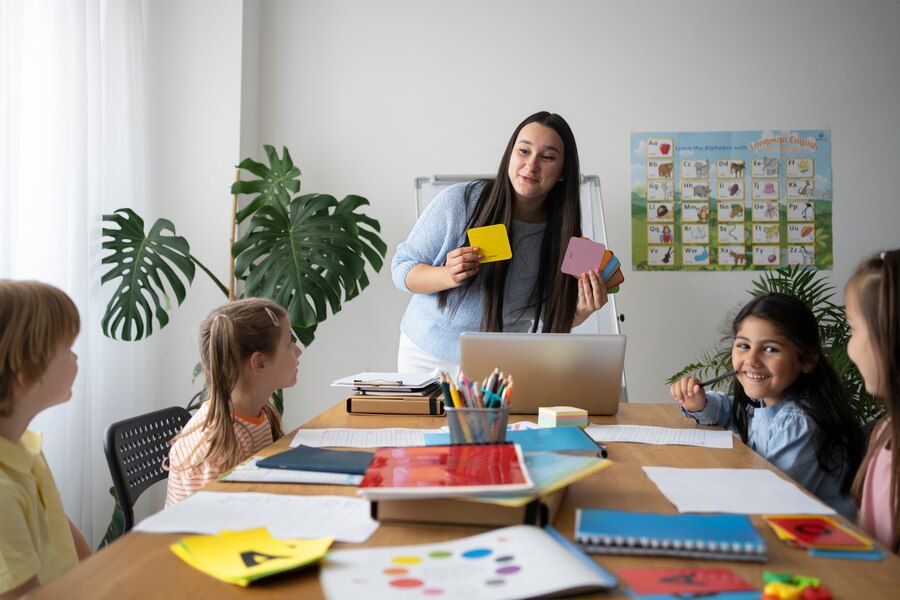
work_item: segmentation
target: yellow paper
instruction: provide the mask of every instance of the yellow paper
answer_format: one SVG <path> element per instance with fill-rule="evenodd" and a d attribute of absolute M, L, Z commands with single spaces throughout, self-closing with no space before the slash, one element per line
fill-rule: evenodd
<path fill-rule="evenodd" d="M 175 554 L 190 565 L 220 580 L 244 586 L 256 579 L 300 567 L 321 560 L 333 542 L 333 537 L 304 540 L 284 540 L 272 538 L 264 527 L 251 530 L 221 533 L 213 536 L 201 535 L 186 537 L 170 547 Z"/>
<path fill-rule="evenodd" d="M 470 229 L 468 230 L 469 246 L 478 247 L 480 252 L 484 258 L 478 262 L 482 264 L 497 261 L 508 260 L 512 258 L 512 253 L 507 232 L 505 225 L 503 223 L 494 225 Z"/>

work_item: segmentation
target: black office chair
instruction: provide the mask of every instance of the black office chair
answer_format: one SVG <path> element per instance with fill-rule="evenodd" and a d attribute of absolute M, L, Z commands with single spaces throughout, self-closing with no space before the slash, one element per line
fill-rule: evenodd
<path fill-rule="evenodd" d="M 134 525 L 133 506 L 144 491 L 155 483 L 166 478 L 169 474 L 161 467 L 169 451 L 169 441 L 179 433 L 192 416 L 183 407 L 171 407 L 114 423 L 107 427 L 104 438 L 104 449 L 118 501 L 123 511 L 125 524 L 124 532 L 128 532 Z"/>

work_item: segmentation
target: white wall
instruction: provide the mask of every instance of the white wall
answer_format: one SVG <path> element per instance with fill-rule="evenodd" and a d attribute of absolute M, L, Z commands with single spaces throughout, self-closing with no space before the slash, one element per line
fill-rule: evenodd
<path fill-rule="evenodd" d="M 177 234 L 187 238 L 193 254 L 228 285 L 231 200 L 230 189 L 239 155 L 241 124 L 241 88 L 243 0 L 149 0 L 144 2 L 145 48 L 149 142 L 150 199 L 155 214 L 142 215 L 148 229 L 157 218 L 167 218 L 174 222 Z M 194 391 L 190 378 L 198 357 L 196 329 L 211 309 L 227 300 L 206 274 L 198 269 L 184 305 L 170 312 L 171 321 L 165 328 L 154 333 L 156 347 L 161 349 L 157 377 L 158 407 L 185 405 Z M 160 483 L 154 493 L 139 503 L 138 515 L 160 509 L 165 485 Z"/>
<path fill-rule="evenodd" d="M 628 136 L 631 131 L 830 128 L 833 132 L 835 282 L 842 285 L 860 258 L 881 247 L 897 244 L 900 215 L 890 173 L 900 161 L 900 35 L 900 5 L 894 2 L 740 1 L 567 2 L 554 6 L 530 0 L 502 2 L 311 2 L 271 0 L 262 4 L 259 109 L 259 140 L 288 147 L 303 171 L 303 190 L 337 194 L 358 193 L 372 200 L 371 214 L 381 221 L 391 253 L 413 225 L 413 176 L 440 173 L 494 172 L 509 134 L 521 118 L 542 108 L 558 112 L 569 121 L 578 140 L 582 171 L 601 176 L 611 246 L 624 259 L 627 280 L 618 298 L 629 338 L 627 373 L 632 401 L 665 401 L 664 379 L 716 339 L 726 314 L 741 302 L 754 275 L 741 273 L 631 273 Z M 301 382 L 288 396 L 286 423 L 294 427 L 341 398 L 327 381 L 361 369 L 393 369 L 399 321 L 407 298 L 393 289 L 386 267 L 368 290 L 325 323 L 301 360 Z"/>

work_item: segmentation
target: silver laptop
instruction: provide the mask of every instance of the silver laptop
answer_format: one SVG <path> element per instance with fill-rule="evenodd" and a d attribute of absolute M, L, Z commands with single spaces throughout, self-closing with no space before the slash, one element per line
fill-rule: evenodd
<path fill-rule="evenodd" d="M 625 335 L 604 334 L 463 333 L 460 338 L 461 368 L 469 378 L 480 381 L 498 367 L 505 373 L 512 374 L 514 381 L 511 410 L 515 414 L 536 414 L 540 406 L 571 406 L 581 408 L 594 415 L 612 415 L 617 412 L 620 398 L 626 341 Z"/>

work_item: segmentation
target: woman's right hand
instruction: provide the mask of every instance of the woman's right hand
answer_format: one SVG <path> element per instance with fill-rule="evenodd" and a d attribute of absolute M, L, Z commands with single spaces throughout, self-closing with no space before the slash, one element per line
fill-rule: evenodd
<path fill-rule="evenodd" d="M 452 289 L 460 286 L 469 278 L 475 275 L 480 268 L 479 260 L 483 258 L 479 251 L 479 247 L 460 247 L 448 253 L 446 259 L 444 269 L 445 275 L 446 289 Z"/>
<path fill-rule="evenodd" d="M 696 377 L 686 376 L 681 379 L 670 386 L 670 393 L 679 403 L 684 409 L 690 412 L 697 412 L 703 410 L 707 403 L 707 399 L 701 383 Z"/>

